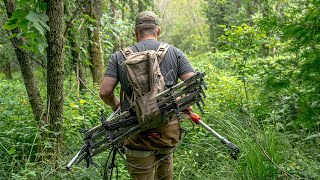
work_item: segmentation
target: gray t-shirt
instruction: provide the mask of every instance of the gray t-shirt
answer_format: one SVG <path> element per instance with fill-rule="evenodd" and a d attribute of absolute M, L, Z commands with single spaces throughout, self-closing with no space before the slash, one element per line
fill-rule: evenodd
<path fill-rule="evenodd" d="M 178 81 L 178 78 L 182 75 L 189 72 L 194 72 L 193 68 L 182 51 L 174 46 L 170 45 L 170 46 L 164 57 L 160 66 L 160 70 L 163 76 L 165 81 L 172 81 L 175 85 Z M 111 77 L 115 78 L 119 80 L 123 89 L 126 94 L 130 97 L 132 93 L 132 91 L 128 85 L 128 81 L 125 69 L 121 64 L 125 59 L 123 55 L 119 50 L 112 55 L 105 73 L 105 76 Z M 141 41 L 129 47 L 135 52 L 139 52 L 149 50 L 157 50 L 161 43 L 161 42 L 151 39 L 146 39 L 148 40 Z"/>

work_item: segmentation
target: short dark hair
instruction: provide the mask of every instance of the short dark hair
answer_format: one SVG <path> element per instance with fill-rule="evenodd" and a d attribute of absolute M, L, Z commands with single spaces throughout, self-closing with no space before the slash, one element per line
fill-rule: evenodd
<path fill-rule="evenodd" d="M 152 24 L 140 24 L 135 26 L 137 27 L 135 28 L 136 32 L 139 32 L 142 37 L 146 35 L 157 35 L 158 25 Z"/>

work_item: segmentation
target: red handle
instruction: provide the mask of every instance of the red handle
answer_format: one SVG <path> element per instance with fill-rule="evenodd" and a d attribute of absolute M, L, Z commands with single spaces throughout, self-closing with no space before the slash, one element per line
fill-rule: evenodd
<path fill-rule="evenodd" d="M 201 119 L 200 115 L 197 114 L 192 112 L 193 111 L 186 111 L 185 113 L 188 115 L 191 120 L 197 124 L 199 124 L 199 121 L 201 121 Z"/>

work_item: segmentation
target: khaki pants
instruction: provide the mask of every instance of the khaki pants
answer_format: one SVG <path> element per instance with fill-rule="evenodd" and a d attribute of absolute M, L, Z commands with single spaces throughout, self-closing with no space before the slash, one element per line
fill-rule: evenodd
<path fill-rule="evenodd" d="M 167 155 L 168 154 L 154 154 L 152 153 L 145 157 L 143 156 L 137 157 L 130 155 L 128 153 L 126 154 L 127 160 L 127 169 L 133 180 L 172 180 L 173 178 L 173 162 L 172 153 Z M 158 161 L 164 157 L 165 157 L 162 161 Z"/>

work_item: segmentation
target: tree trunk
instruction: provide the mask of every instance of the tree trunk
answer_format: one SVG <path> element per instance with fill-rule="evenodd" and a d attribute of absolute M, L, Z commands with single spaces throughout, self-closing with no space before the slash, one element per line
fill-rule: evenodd
<path fill-rule="evenodd" d="M 93 31 L 94 32 L 90 33 L 89 40 L 90 38 L 89 48 L 91 64 L 91 71 L 93 78 L 93 82 L 99 85 L 100 85 L 102 79 L 104 68 L 104 64 L 103 60 L 101 44 L 100 39 L 100 22 L 102 14 L 102 0 L 94 0 L 91 5 L 91 8 L 90 15 L 95 21 L 93 24 Z"/>
<path fill-rule="evenodd" d="M 114 1 L 115 0 L 110 0 L 111 16 L 112 20 L 111 18 L 111 24 L 113 25 L 115 24 L 116 14 L 116 5 Z M 121 46 L 120 39 L 116 39 L 118 38 L 114 35 L 113 34 L 112 39 L 114 45 L 113 52 L 117 51 L 117 50 L 121 49 Z"/>
<path fill-rule="evenodd" d="M 10 63 L 6 63 L 4 67 L 4 73 L 7 80 L 11 80 L 12 78 L 11 64 Z"/>
<path fill-rule="evenodd" d="M 63 26 L 64 6 L 63 7 L 64 1 L 62 0 L 47 0 L 47 14 L 49 18 L 48 25 L 51 28 L 46 37 L 48 42 L 47 55 L 47 107 L 48 111 L 47 122 L 48 128 L 52 133 L 47 134 L 50 141 L 55 140 L 53 148 L 47 151 L 56 153 L 54 154 L 61 152 L 62 146 L 63 114 L 63 110 L 64 98 L 63 94 L 64 90 L 64 61 L 63 57 L 64 49 Z"/>
<path fill-rule="evenodd" d="M 75 72 L 78 84 L 79 90 L 80 92 L 86 89 L 86 83 L 85 76 L 82 64 L 81 65 L 80 53 L 78 49 L 79 49 L 78 44 L 76 41 L 76 38 L 72 31 L 70 30 L 68 33 L 69 37 L 70 45 L 71 43 L 71 48 L 72 62 Z"/>
<path fill-rule="evenodd" d="M 18 60 L 22 75 L 26 89 L 29 99 L 30 104 L 32 108 L 33 113 L 38 126 L 41 126 L 42 122 L 43 114 L 43 104 L 38 87 L 35 77 L 33 73 L 33 69 L 32 64 L 29 57 L 19 47 L 25 44 L 23 39 L 17 37 L 13 37 L 11 40 L 12 43 L 15 48 L 15 52 Z M 8 17 L 10 18 L 15 8 L 14 0 L 4 0 L 7 12 Z M 16 33 L 17 34 L 21 33 L 20 29 L 16 28 L 11 31 L 12 34 Z"/>

